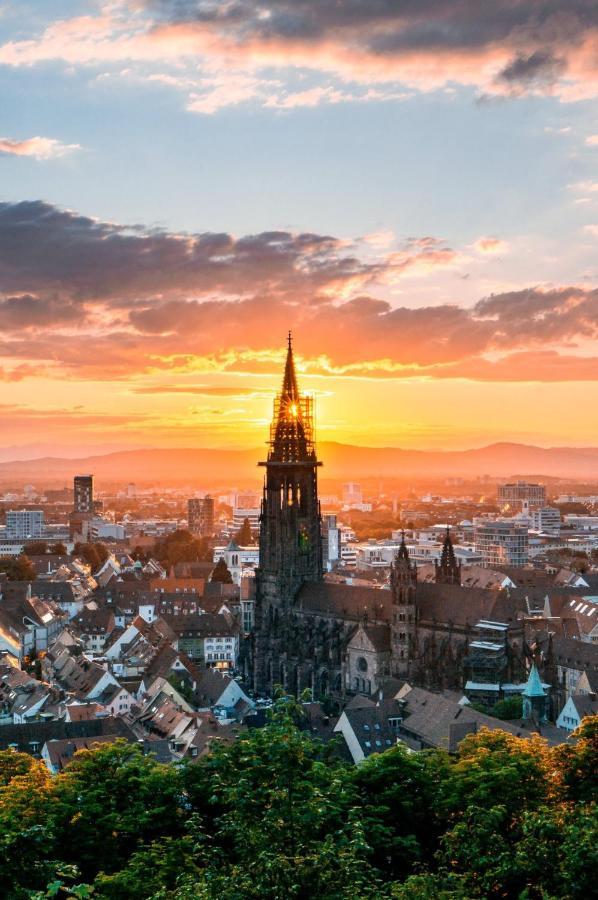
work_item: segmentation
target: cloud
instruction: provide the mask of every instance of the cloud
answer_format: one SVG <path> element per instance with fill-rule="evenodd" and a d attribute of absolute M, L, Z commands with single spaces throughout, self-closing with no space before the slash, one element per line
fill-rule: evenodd
<path fill-rule="evenodd" d="M 0 139 L 0 154 L 29 157 L 39 160 L 45 160 L 62 157 L 77 150 L 83 149 L 79 144 L 66 144 L 54 139 L 37 136 L 28 139 L 17 140 L 4 137 Z"/>
<path fill-rule="evenodd" d="M 563 57 L 557 57 L 553 51 L 548 49 L 539 49 L 529 53 L 518 53 L 496 76 L 497 83 L 501 83 L 518 92 L 525 92 L 531 88 L 552 86 L 564 72 L 567 66 L 566 61 Z"/>
<path fill-rule="evenodd" d="M 218 396 L 236 398 L 272 398 L 273 392 L 258 391 L 237 386 L 182 385 L 172 384 L 143 385 L 133 389 L 135 394 L 146 395 L 178 394 L 200 396 Z"/>
<path fill-rule="evenodd" d="M 389 285 L 455 265 L 464 254 L 431 234 L 399 241 L 387 231 L 351 241 L 331 235 L 275 231 L 243 236 L 209 232 L 187 234 L 101 221 L 39 201 L 0 204 L 0 283 L 6 293 L 0 296 L 0 358 L 5 366 L 51 364 L 55 375 L 122 379 L 145 373 L 159 377 L 160 373 L 279 372 L 285 332 L 292 326 L 305 364 L 314 371 L 372 377 L 454 377 L 510 379 L 507 359 L 516 360 L 518 377 L 524 376 L 526 358 L 535 379 L 540 352 L 558 355 L 542 358 L 545 371 L 559 374 L 587 372 L 586 356 L 598 338 L 598 290 L 576 286 L 535 287 L 486 296 L 472 308 L 455 301 L 417 307 L 391 304 L 385 296 Z M 227 393 L 228 388 L 179 385 L 167 389 L 172 393 Z M 500 249 L 498 237 L 477 240 L 482 258 Z M 145 393 L 162 391 L 162 386 L 150 385 Z"/>
<path fill-rule="evenodd" d="M 230 3 L 174 0 L 126 0 L 120 4 L 105 5 L 97 16 L 81 16 L 52 22 L 41 34 L 17 38 L 0 45 L 0 62 L 17 67 L 59 59 L 70 65 L 123 65 L 154 68 L 179 79 L 179 88 L 189 92 L 188 109 L 209 113 L 227 104 L 226 89 L 217 83 L 196 91 L 182 83 L 188 75 L 223 79 L 232 69 L 240 80 L 230 91 L 235 103 L 257 101 L 274 107 L 336 102 L 337 98 L 375 101 L 414 90 L 432 90 L 458 86 L 473 87 L 483 94 L 501 95 L 551 93 L 567 102 L 596 96 L 598 90 L 596 59 L 598 35 L 595 0 L 498 0 L 490 5 L 474 0 L 422 0 L 397 4 L 396 0 L 268 0 L 236 0 Z M 293 86 L 297 72 L 317 76 L 317 83 L 298 91 Z M 268 82 L 273 72 L 286 82 L 283 92 Z M 349 82 L 374 88 L 371 94 L 346 89 Z M 395 85 L 388 94 L 378 92 L 379 85 Z"/>
<path fill-rule="evenodd" d="M 585 181 L 576 182 L 569 185 L 570 189 L 577 192 L 588 193 L 598 193 L 598 181 L 596 182 L 589 180 L 583 180 Z"/>
<path fill-rule="evenodd" d="M 598 238 L 598 224 L 589 224 L 584 227 L 583 231 L 591 236 Z"/>
<path fill-rule="evenodd" d="M 585 142 L 586 146 L 597 147 L 598 145 L 598 134 L 594 134 L 586 137 Z"/>
<path fill-rule="evenodd" d="M 473 249 L 477 252 L 483 255 L 492 255 L 506 252 L 508 249 L 508 245 L 506 241 L 491 237 L 482 237 L 473 243 Z"/>
<path fill-rule="evenodd" d="M 192 310 L 194 294 L 239 298 L 247 294 L 312 301 L 334 295 L 344 295 L 376 282 L 398 277 L 410 269 L 428 269 L 450 265 L 456 253 L 440 241 L 423 244 L 406 243 L 402 249 L 366 261 L 349 250 L 345 241 L 329 235 L 272 231 L 236 238 L 228 233 L 175 233 L 99 221 L 37 200 L 13 204 L 0 202 L 0 277 L 3 290 L 38 295 L 68 297 L 70 301 L 118 304 L 126 299 L 138 316 L 149 323 L 156 310 L 168 311 L 167 301 L 182 297 Z M 159 331 L 168 323 L 155 322 Z"/>

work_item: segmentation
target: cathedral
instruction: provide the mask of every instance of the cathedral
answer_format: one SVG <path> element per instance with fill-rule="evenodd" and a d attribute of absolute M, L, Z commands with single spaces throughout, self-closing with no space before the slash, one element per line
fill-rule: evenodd
<path fill-rule="evenodd" d="M 461 565 L 457 563 L 448 529 L 432 583 L 418 583 L 416 564 L 411 562 L 404 535 L 391 568 L 389 588 L 364 587 L 327 581 L 323 572 L 321 518 L 318 496 L 318 461 L 314 436 L 313 399 L 299 392 L 290 333 L 281 392 L 276 397 L 266 460 L 259 463 L 265 470 L 260 522 L 260 561 L 255 580 L 255 622 L 251 641 L 250 664 L 254 689 L 270 693 L 276 684 L 297 695 L 309 687 L 317 698 L 330 694 L 339 699 L 350 693 L 374 693 L 390 678 L 439 689 L 463 688 L 467 677 L 478 677 L 474 669 L 486 664 L 475 655 L 476 648 L 488 643 L 488 629 L 499 622 L 499 650 L 491 662 L 497 671 L 489 673 L 500 681 L 515 680 L 524 675 L 525 645 L 522 596 L 514 592 L 462 588 Z"/>

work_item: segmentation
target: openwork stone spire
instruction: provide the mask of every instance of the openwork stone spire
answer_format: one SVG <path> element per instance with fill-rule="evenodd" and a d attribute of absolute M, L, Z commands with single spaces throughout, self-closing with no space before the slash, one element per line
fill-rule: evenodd
<path fill-rule="evenodd" d="M 435 577 L 436 583 L 455 584 L 461 584 L 461 563 L 457 562 L 450 534 L 450 529 L 447 525 L 440 562 L 435 561 Z"/>
<path fill-rule="evenodd" d="M 299 393 L 292 347 L 292 335 L 289 331 L 288 340 L 288 347 L 281 393 L 275 398 L 273 420 L 270 432 L 270 449 L 268 460 L 287 463 L 310 462 L 315 459 L 315 452 L 313 418 L 313 398 Z"/>

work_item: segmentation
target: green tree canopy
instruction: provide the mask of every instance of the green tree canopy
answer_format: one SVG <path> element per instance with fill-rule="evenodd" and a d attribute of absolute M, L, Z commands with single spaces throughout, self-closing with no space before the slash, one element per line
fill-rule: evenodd
<path fill-rule="evenodd" d="M 217 582 L 225 584 L 232 584 L 233 580 L 232 575 L 226 564 L 225 560 L 222 556 L 215 565 L 210 578 L 211 582 Z"/>
<path fill-rule="evenodd" d="M 16 557 L 8 557 L 0 558 L 0 573 L 5 573 L 9 581 L 34 581 L 37 576 L 31 561 L 27 555 L 23 553 Z"/>

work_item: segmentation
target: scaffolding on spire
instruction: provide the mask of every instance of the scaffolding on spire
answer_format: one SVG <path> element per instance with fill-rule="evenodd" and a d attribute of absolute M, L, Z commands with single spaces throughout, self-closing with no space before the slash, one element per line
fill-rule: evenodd
<path fill-rule="evenodd" d="M 314 402 L 313 397 L 299 392 L 292 348 L 292 333 L 288 332 L 288 347 L 282 386 L 281 390 L 274 400 L 273 420 L 270 429 L 270 448 L 268 460 L 285 463 L 312 462 L 316 459 L 314 420 Z"/>

